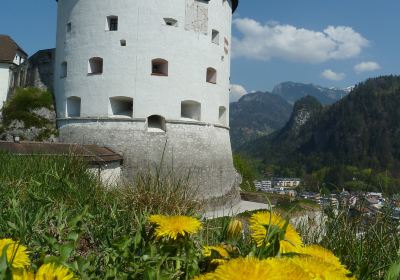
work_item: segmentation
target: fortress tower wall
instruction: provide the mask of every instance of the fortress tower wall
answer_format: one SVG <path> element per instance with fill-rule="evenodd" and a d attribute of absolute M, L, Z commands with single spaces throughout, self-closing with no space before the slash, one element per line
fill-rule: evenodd
<path fill-rule="evenodd" d="M 237 174 L 233 167 L 229 131 L 229 92 L 231 29 L 232 12 L 238 1 L 222 0 L 117 0 L 58 0 L 58 9 L 56 64 L 54 81 L 60 139 L 65 142 L 90 143 L 106 145 L 123 154 L 125 161 L 124 172 L 127 178 L 133 178 L 140 170 L 160 163 L 161 159 L 176 172 L 191 172 L 192 187 L 199 189 L 198 196 L 209 199 L 231 195 L 226 200 L 237 199 Z"/>

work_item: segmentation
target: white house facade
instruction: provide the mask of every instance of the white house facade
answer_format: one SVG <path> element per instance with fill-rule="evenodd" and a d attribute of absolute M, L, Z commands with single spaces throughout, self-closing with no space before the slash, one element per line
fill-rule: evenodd
<path fill-rule="evenodd" d="M 9 64 L 5 63 L 0 63 L 0 110 L 7 98 L 10 80 L 10 73 Z"/>
<path fill-rule="evenodd" d="M 85 144 L 99 144 L 109 146 L 124 155 L 124 171 L 127 178 L 133 178 L 140 170 L 163 163 L 175 173 L 182 174 L 190 172 L 190 184 L 202 198 L 231 201 L 238 198 L 237 186 L 238 177 L 233 166 L 229 130 L 229 99 L 232 15 L 238 4 L 238 0 L 75 0 L 58 0 L 57 43 L 54 82 L 60 137 L 63 141 Z"/>
<path fill-rule="evenodd" d="M 19 81 L 18 82 L 19 73 L 16 72 L 18 66 L 22 64 L 27 60 L 28 56 L 23 49 L 19 47 L 17 43 L 9 36 L 0 34 L 0 109 L 1 109 L 8 96 L 10 92 L 10 89 L 14 87 L 14 85 L 18 85 Z"/>

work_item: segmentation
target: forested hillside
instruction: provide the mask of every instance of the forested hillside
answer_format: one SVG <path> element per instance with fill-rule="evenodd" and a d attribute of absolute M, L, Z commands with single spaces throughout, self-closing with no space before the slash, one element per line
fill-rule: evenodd
<path fill-rule="evenodd" d="M 230 117 L 231 137 L 233 148 L 236 149 L 248 141 L 253 140 L 259 137 L 267 135 L 283 127 L 289 118 L 292 110 L 292 106 L 279 96 L 266 92 L 258 92 L 254 93 L 250 93 L 244 96 L 237 102 L 230 104 Z"/>
<path fill-rule="evenodd" d="M 296 103 L 291 119 L 285 127 L 269 136 L 263 137 L 247 144 L 240 151 L 260 159 L 267 165 L 275 165 L 289 167 L 299 173 L 309 173 L 327 167 L 332 168 L 338 166 L 352 166 L 363 169 L 368 168 L 379 171 L 387 171 L 395 177 L 400 177 L 400 77 L 396 76 L 385 76 L 368 80 L 356 86 L 352 93 L 342 100 L 328 107 L 323 108 L 315 99 L 307 98 Z M 299 123 L 302 116 L 308 116 Z"/>

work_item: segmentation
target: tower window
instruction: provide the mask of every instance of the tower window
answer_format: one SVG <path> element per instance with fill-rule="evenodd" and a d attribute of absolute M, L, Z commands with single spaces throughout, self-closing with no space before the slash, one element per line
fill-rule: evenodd
<path fill-rule="evenodd" d="M 115 117 L 127 117 L 132 118 L 133 116 L 133 99 L 129 97 L 126 97 L 120 96 L 118 97 L 111 97 L 110 99 L 111 115 Z"/>
<path fill-rule="evenodd" d="M 67 64 L 67 62 L 65 61 L 61 63 L 60 76 L 62 78 L 68 77 L 67 76 L 67 71 L 68 73 L 67 67 L 68 69 Z"/>
<path fill-rule="evenodd" d="M 166 122 L 164 117 L 157 115 L 152 115 L 147 118 L 147 121 L 148 131 L 155 132 L 165 132 L 166 130 Z"/>
<path fill-rule="evenodd" d="M 227 118 L 226 107 L 222 106 L 220 106 L 219 109 L 219 123 L 222 125 L 226 126 L 227 124 Z"/>
<path fill-rule="evenodd" d="M 99 57 L 94 57 L 90 59 L 89 58 L 88 69 L 88 74 L 93 74 L 91 75 L 98 74 L 102 74 L 103 72 L 103 59 Z"/>
<path fill-rule="evenodd" d="M 80 117 L 81 113 L 81 98 L 74 96 L 67 98 L 67 117 Z"/>
<path fill-rule="evenodd" d="M 216 84 L 217 80 L 217 71 L 213 68 L 209 67 L 211 68 L 207 68 L 207 74 L 206 81 L 209 83 Z"/>
<path fill-rule="evenodd" d="M 70 21 L 68 24 L 67 22 L 66 29 L 67 33 L 70 33 L 72 29 L 72 25 Z"/>
<path fill-rule="evenodd" d="M 219 36 L 219 31 L 215 30 L 212 30 L 212 43 L 217 44 L 215 45 L 219 45 L 219 42 L 220 38 L 219 40 L 220 34 Z"/>
<path fill-rule="evenodd" d="M 122 46 L 126 46 L 126 40 L 122 39 L 120 41 L 120 45 Z"/>
<path fill-rule="evenodd" d="M 167 61 L 163 59 L 156 59 L 152 60 L 152 75 L 164 76 L 168 76 L 168 61 Z"/>
<path fill-rule="evenodd" d="M 176 19 L 170 18 L 164 18 L 165 24 L 169 26 L 172 26 L 177 27 L 178 25 L 178 21 Z"/>
<path fill-rule="evenodd" d="M 181 104 L 181 118 L 185 119 L 189 119 L 199 121 L 201 120 L 201 103 L 194 101 L 183 101 Z"/>
<path fill-rule="evenodd" d="M 108 16 L 107 19 L 107 29 L 105 30 L 112 31 L 117 31 L 118 29 L 118 16 Z"/>

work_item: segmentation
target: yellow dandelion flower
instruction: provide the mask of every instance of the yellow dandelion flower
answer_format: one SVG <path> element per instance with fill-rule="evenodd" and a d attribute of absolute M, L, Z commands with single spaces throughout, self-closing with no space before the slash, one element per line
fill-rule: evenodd
<path fill-rule="evenodd" d="M 8 244 L 7 252 L 6 250 L 7 257 L 7 261 L 12 264 L 10 265 L 15 269 L 24 269 L 25 267 L 30 265 L 30 263 L 26 247 L 16 242 L 11 239 L 3 239 L 1 240 L 0 241 L 0 256 L 5 248 Z"/>
<path fill-rule="evenodd" d="M 285 224 L 285 220 L 281 218 L 278 214 L 268 212 L 267 210 L 263 212 L 259 212 L 252 215 L 249 221 L 250 223 L 250 228 L 252 232 L 251 236 L 256 243 L 259 248 L 264 244 L 265 239 L 267 235 L 267 231 L 268 225 L 277 226 L 282 229 Z M 285 236 L 284 240 L 280 240 L 280 253 L 298 252 L 301 248 L 303 244 L 300 236 L 293 227 L 289 224 L 286 230 Z"/>
<path fill-rule="evenodd" d="M 18 271 L 13 271 L 13 280 L 35 280 L 35 275 L 31 272 L 24 270 L 16 270 Z"/>
<path fill-rule="evenodd" d="M 161 215 L 151 215 L 148 220 L 152 223 L 155 224 L 157 224 L 164 219 L 165 216 Z"/>
<path fill-rule="evenodd" d="M 74 276 L 73 272 L 72 272 L 67 268 L 63 266 L 57 266 L 56 264 L 50 263 L 49 264 L 45 264 L 40 267 L 36 275 L 36 276 L 35 280 L 72 280 L 76 279 Z"/>
<path fill-rule="evenodd" d="M 234 219 L 230 221 L 230 222 L 227 229 L 227 237 L 232 239 L 236 239 L 240 238 L 242 233 L 243 225 L 241 221 L 237 219 Z"/>
<path fill-rule="evenodd" d="M 197 276 L 191 280 L 213 280 L 215 279 L 213 275 L 213 273 L 207 273 L 209 274 L 205 274 Z"/>
<path fill-rule="evenodd" d="M 201 228 L 201 222 L 197 219 L 191 217 L 185 216 L 170 216 L 156 215 L 152 215 L 149 219 L 150 222 L 156 225 L 155 234 L 157 238 L 168 238 L 176 240 L 179 236 L 183 237 L 187 235 L 196 234 Z"/>
<path fill-rule="evenodd" d="M 203 250 L 203 255 L 206 257 L 211 257 L 213 251 L 217 253 L 218 253 L 219 256 L 223 258 L 229 258 L 229 254 L 227 250 L 221 245 L 216 245 L 218 246 L 205 246 Z"/>
<path fill-rule="evenodd" d="M 350 274 L 351 272 L 340 262 L 339 258 L 334 255 L 333 252 L 318 245 L 311 245 L 303 248 L 300 252 L 307 255 L 314 257 L 319 258 L 325 262 L 332 265 L 340 270 L 345 274 Z"/>
<path fill-rule="evenodd" d="M 290 258 L 271 258 L 264 261 L 265 266 L 269 267 L 269 275 L 268 280 L 276 280 L 289 279 L 304 280 L 308 280 L 312 279 L 308 273 L 299 266 L 291 262 Z"/>
<path fill-rule="evenodd" d="M 211 274 L 209 279 L 222 280 L 240 280 L 244 279 L 251 280 L 278 280 L 285 279 L 308 280 L 310 279 L 308 274 L 300 267 L 291 263 L 285 259 L 281 259 L 261 260 L 253 258 L 238 258 L 240 259 L 235 259 L 219 266 L 214 273 Z"/>
<path fill-rule="evenodd" d="M 292 263 L 302 268 L 306 272 L 310 275 L 310 279 L 339 280 L 347 280 L 351 279 L 339 268 L 329 263 L 325 262 L 321 259 L 317 257 L 305 256 L 301 256 L 299 257 L 295 257 L 290 259 Z"/>
<path fill-rule="evenodd" d="M 213 279 L 234 280 L 245 279 L 252 280 L 258 279 L 256 280 L 268 279 L 269 273 L 269 267 L 265 266 L 264 262 L 258 259 L 252 258 L 237 258 L 239 259 L 234 259 L 226 263 L 219 266 L 214 273 Z"/>

